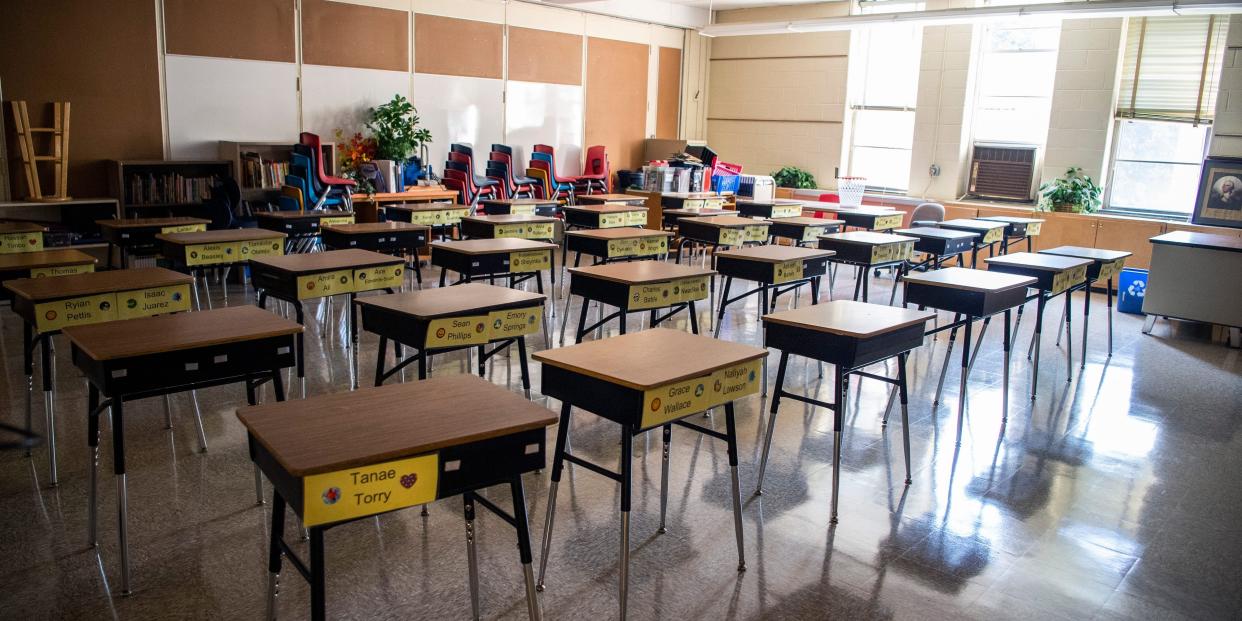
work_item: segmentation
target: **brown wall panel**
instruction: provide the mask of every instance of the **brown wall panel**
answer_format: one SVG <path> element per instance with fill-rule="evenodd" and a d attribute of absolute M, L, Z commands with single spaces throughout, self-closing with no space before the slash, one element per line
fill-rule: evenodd
<path fill-rule="evenodd" d="M 303 0 L 302 39 L 303 62 L 309 64 L 402 71 L 409 71 L 409 12 L 322 0 Z"/>
<path fill-rule="evenodd" d="M 659 47 L 659 53 L 657 102 L 656 119 L 656 136 L 662 138 L 676 138 L 679 134 L 679 108 L 681 89 L 681 62 L 682 54 L 680 49 L 664 47 Z"/>
<path fill-rule="evenodd" d="M 645 136 L 649 46 L 639 44 L 592 37 L 588 39 L 585 146 L 602 144 L 607 147 L 613 170 L 632 169 L 641 164 L 642 147 Z"/>
<path fill-rule="evenodd" d="M 227 58 L 288 62 L 295 62 L 295 0 L 214 0 L 207 2 L 200 0 L 164 0 L 166 46 L 168 53 Z"/>
<path fill-rule="evenodd" d="M 508 78 L 512 80 L 572 85 L 582 85 L 581 64 L 583 36 L 510 26 L 509 31 L 509 45 L 508 49 L 509 67 Z"/>
<path fill-rule="evenodd" d="M 498 79 L 502 77 L 503 26 L 499 24 L 422 14 L 417 14 L 415 18 L 415 71 L 421 73 L 477 77 Z"/>
<path fill-rule="evenodd" d="M 50 122 L 48 101 L 71 101 L 69 192 L 76 197 L 106 196 L 107 190 L 105 159 L 160 159 L 163 148 L 154 2 L 150 0 L 112 0 L 108 2 L 81 2 L 73 0 L 5 0 L 0 28 L 0 84 L 3 88 L 5 125 L 11 135 L 13 124 L 9 100 L 28 100 L 33 125 L 45 126 Z M 9 144 L 10 180 L 14 198 L 29 195 L 11 139 Z"/>

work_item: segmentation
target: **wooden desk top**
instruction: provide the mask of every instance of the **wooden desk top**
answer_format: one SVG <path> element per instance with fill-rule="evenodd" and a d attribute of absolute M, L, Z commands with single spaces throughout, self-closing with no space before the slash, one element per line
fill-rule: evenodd
<path fill-rule="evenodd" d="M 324 210 L 320 211 L 307 211 L 303 212 L 291 211 L 255 212 L 256 218 L 264 219 L 281 220 L 315 219 L 337 217 L 350 217 L 356 214 L 352 211 L 339 211 Z"/>
<path fill-rule="evenodd" d="M 46 227 L 38 224 L 26 222 L 0 222 L 0 234 L 30 233 L 35 232 L 46 232 Z M 57 203 L 47 203 L 54 206 Z"/>
<path fill-rule="evenodd" d="M 164 218 L 138 218 L 116 219 L 98 220 L 94 223 L 103 228 L 120 229 L 128 229 L 157 228 L 195 224 L 210 224 L 211 220 L 189 217 L 166 217 Z"/>
<path fill-rule="evenodd" d="M 252 436 L 269 451 L 290 475 L 299 477 L 379 463 L 548 426 L 558 421 L 555 413 L 473 375 L 447 375 L 419 381 L 316 396 L 307 399 L 276 402 L 238 409 L 236 414 Z"/>
<path fill-rule="evenodd" d="M 478 201 L 481 204 L 506 205 L 510 206 L 521 205 L 548 206 L 559 206 L 559 201 L 551 199 L 521 198 L 514 198 L 510 199 L 486 199 Z"/>
<path fill-rule="evenodd" d="M 368 234 L 380 234 L 394 232 L 430 231 L 430 227 L 425 225 L 396 221 L 344 224 L 336 224 L 325 226 L 323 230 L 345 235 Z"/>
<path fill-rule="evenodd" d="M 985 220 L 1003 222 L 1014 224 L 1026 224 L 1041 223 L 1046 220 L 1041 219 L 1020 217 L 1006 216 L 980 216 L 977 220 Z"/>
<path fill-rule="evenodd" d="M 116 270 L 61 276 L 53 278 L 26 278 L 7 281 L 4 286 L 13 291 L 15 295 L 34 302 L 115 292 L 193 283 L 193 278 L 189 275 L 158 267 Z"/>
<path fill-rule="evenodd" d="M 498 239 L 480 239 L 445 241 L 435 241 L 430 244 L 433 252 L 440 250 L 470 255 L 477 255 L 544 250 L 549 250 L 559 248 L 556 244 L 534 240 L 515 238 L 500 238 Z"/>
<path fill-rule="evenodd" d="M 747 226 L 767 226 L 770 224 L 765 220 L 760 220 L 727 215 L 694 218 L 695 224 L 701 224 L 721 228 L 743 228 Z"/>
<path fill-rule="evenodd" d="M 320 252 L 256 257 L 249 260 L 251 264 L 270 268 L 294 276 L 302 274 L 371 267 L 404 263 L 404 258 L 362 249 L 342 249 Z"/>
<path fill-rule="evenodd" d="M 953 240 L 967 238 L 972 238 L 980 237 L 981 233 L 969 231 L 965 231 L 953 229 L 944 229 L 929 227 L 913 227 L 915 228 L 896 229 L 892 232 L 896 234 L 907 235 L 923 238 L 931 238 Z"/>
<path fill-rule="evenodd" d="M 555 349 L 539 351 L 532 354 L 532 358 L 546 365 L 557 367 L 636 390 L 646 390 L 674 382 L 704 376 L 718 370 L 765 357 L 768 351 L 760 348 L 664 328 L 655 328 L 637 332 Z"/>
<path fill-rule="evenodd" d="M 544 295 L 480 283 L 467 283 L 453 286 L 388 295 L 366 297 L 356 300 L 356 304 L 390 310 L 424 320 L 442 317 L 487 312 L 504 308 L 538 305 L 544 301 Z"/>
<path fill-rule="evenodd" d="M 1149 241 L 1154 244 L 1162 244 L 1183 246 L 1204 249 L 1242 252 L 1242 239 L 1226 236 L 1186 231 L 1176 231 L 1153 237 Z"/>
<path fill-rule="evenodd" d="M 987 258 L 985 262 L 989 265 L 1006 265 L 1020 267 L 1049 272 L 1059 272 L 1085 265 L 1091 264 L 1093 260 L 1062 256 L 1022 252 L 1018 252 L 1000 256 Z"/>
<path fill-rule="evenodd" d="M 804 202 L 802 201 L 791 199 L 775 199 L 763 201 L 748 199 L 743 199 L 739 198 L 734 202 L 738 205 L 774 206 L 801 206 Z"/>
<path fill-rule="evenodd" d="M 840 214 L 867 216 L 879 216 L 877 217 L 892 215 L 898 211 L 893 208 L 885 207 L 874 207 L 870 206 L 854 208 L 843 208 L 838 205 L 834 211 Z"/>
<path fill-rule="evenodd" d="M 87 356 L 96 361 L 115 360 L 145 355 L 185 350 L 294 334 L 302 332 L 302 326 L 268 311 L 248 305 L 78 326 L 64 328 L 62 333 Z"/>
<path fill-rule="evenodd" d="M 235 242 L 279 238 L 286 238 L 285 234 L 281 232 L 254 228 L 245 229 L 226 229 L 197 232 L 174 233 L 168 234 L 156 234 L 156 239 L 177 245 L 188 245 Z"/>
<path fill-rule="evenodd" d="M 471 210 L 470 206 L 454 203 L 421 203 L 417 204 L 400 204 L 386 205 L 382 208 L 400 211 L 415 212 L 455 210 Z M 453 192 L 455 198 L 457 192 Z"/>
<path fill-rule="evenodd" d="M 575 236 L 608 240 L 613 239 L 626 239 L 644 237 L 654 237 L 661 236 L 673 238 L 673 233 L 666 231 L 649 229 L 634 227 L 614 227 L 616 228 L 566 231 L 566 236 Z"/>
<path fill-rule="evenodd" d="M 879 233 L 867 231 L 848 231 L 850 232 L 837 233 L 818 236 L 822 240 L 832 240 L 851 244 L 874 245 L 878 245 L 910 241 L 908 242 L 918 241 L 913 237 L 884 233 Z"/>
<path fill-rule="evenodd" d="M 0 271 L 21 270 L 70 265 L 93 264 L 98 263 L 94 257 L 78 250 L 70 249 L 51 249 L 31 252 L 0 254 Z"/>
<path fill-rule="evenodd" d="M 603 194 L 581 195 L 576 197 L 576 200 L 590 202 L 590 203 L 616 201 L 646 201 L 645 197 L 626 194 L 611 193 L 609 194 Z"/>
<path fill-rule="evenodd" d="M 694 217 L 699 218 L 734 213 L 729 210 L 714 208 L 703 208 L 698 210 L 688 209 L 663 209 L 661 214 L 685 217 Z"/>
<path fill-rule="evenodd" d="M 527 214 L 502 214 L 498 215 L 468 216 L 462 218 L 463 221 L 469 221 L 487 224 L 514 224 L 537 223 L 551 223 L 556 221 L 556 218 Z"/>
<path fill-rule="evenodd" d="M 413 188 L 402 192 L 392 193 L 376 193 L 369 196 L 364 193 L 357 194 L 353 197 L 353 201 L 374 203 L 387 202 L 398 202 L 408 200 L 430 200 L 459 199 L 459 193 L 455 190 L 448 190 L 439 185 L 435 186 L 412 186 Z"/>
<path fill-rule="evenodd" d="M 1015 288 L 1033 286 L 1038 280 L 1032 277 L 982 270 L 957 267 L 951 267 L 925 272 L 913 272 L 902 277 L 903 282 L 943 287 L 975 292 L 997 292 Z"/>
<path fill-rule="evenodd" d="M 701 276 L 709 276 L 716 273 L 715 270 L 653 260 L 618 262 L 584 267 L 570 268 L 569 272 L 574 275 L 579 275 L 632 285 L 652 283 Z"/>
<path fill-rule="evenodd" d="M 717 252 L 715 256 L 728 258 L 777 264 L 788 261 L 812 259 L 827 257 L 835 255 L 836 251 L 794 246 L 772 245 L 760 245 Z"/>
<path fill-rule="evenodd" d="M 776 218 L 769 219 L 768 221 L 774 224 L 785 224 L 789 225 L 810 227 L 815 226 L 834 226 L 844 224 L 844 220 L 835 219 L 794 216 L 796 217 Z"/>
<path fill-rule="evenodd" d="M 785 325 L 797 328 L 855 338 L 865 339 L 925 322 L 933 318 L 936 313 L 929 311 L 920 311 L 891 306 L 843 300 L 837 300 L 762 316 L 763 322 Z"/>
<path fill-rule="evenodd" d="M 1007 223 L 1000 221 L 990 221 L 974 219 L 953 219 L 940 222 L 938 226 L 945 228 L 964 229 L 969 230 L 988 231 L 1006 227 Z"/>
<path fill-rule="evenodd" d="M 565 211 L 602 214 L 605 213 L 614 213 L 647 212 L 647 207 L 640 205 L 620 205 L 603 203 L 599 204 L 568 206 L 561 208 Z"/>
<path fill-rule="evenodd" d="M 663 197 L 678 199 L 690 199 L 725 198 L 725 196 L 710 192 L 664 192 L 659 195 Z"/>
<path fill-rule="evenodd" d="M 1060 246 L 1055 248 L 1040 250 L 1037 253 L 1044 254 L 1091 259 L 1097 262 L 1110 262 L 1132 256 L 1133 252 L 1121 251 L 1072 246 Z"/>

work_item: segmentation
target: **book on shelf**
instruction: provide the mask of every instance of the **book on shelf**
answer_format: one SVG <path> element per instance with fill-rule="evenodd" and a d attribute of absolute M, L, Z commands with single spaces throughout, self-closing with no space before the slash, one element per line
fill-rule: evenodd
<path fill-rule="evenodd" d="M 257 152 L 246 152 L 241 154 L 240 158 L 242 177 L 242 187 L 249 188 L 278 189 L 284 182 L 284 178 L 289 172 L 289 161 L 264 160 Z"/>
<path fill-rule="evenodd" d="M 186 177 L 176 173 L 146 174 L 134 173 L 129 176 L 126 200 L 128 205 L 189 204 L 200 203 L 210 198 L 210 192 L 214 181 L 213 177 Z"/>

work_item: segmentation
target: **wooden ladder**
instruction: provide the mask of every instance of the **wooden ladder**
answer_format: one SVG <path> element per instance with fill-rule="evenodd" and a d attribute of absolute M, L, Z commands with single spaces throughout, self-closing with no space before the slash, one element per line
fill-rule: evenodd
<path fill-rule="evenodd" d="M 67 191 L 68 146 L 70 131 L 70 102 L 53 102 L 53 127 L 31 127 L 26 101 L 13 101 L 12 106 L 15 123 L 15 131 L 31 200 L 52 202 L 70 200 Z M 38 162 L 52 161 L 55 186 L 55 193 L 48 195 L 44 194 L 40 183 Z M 35 134 L 51 134 L 51 155 L 37 155 L 35 151 Z"/>

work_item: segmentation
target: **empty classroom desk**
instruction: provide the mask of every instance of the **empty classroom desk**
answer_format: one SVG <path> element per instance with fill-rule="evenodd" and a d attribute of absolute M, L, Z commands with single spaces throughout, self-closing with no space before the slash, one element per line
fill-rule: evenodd
<path fill-rule="evenodd" d="M 1011 310 L 1025 303 L 1027 288 L 1035 284 L 1037 279 L 1027 276 L 957 267 L 953 267 L 921 273 L 907 274 L 904 278 L 905 288 L 904 303 L 918 305 L 920 310 L 926 307 L 956 313 L 952 324 L 937 327 L 925 334 L 930 335 L 946 330 L 951 330 L 947 349 L 933 403 L 939 403 L 943 382 L 948 369 L 958 328 L 964 328 L 958 408 L 957 444 L 961 442 L 962 422 L 967 395 L 968 377 L 992 316 L 1004 312 L 1002 403 L 1002 421 L 1007 420 L 1008 410 L 1011 340 Z M 983 325 L 973 352 L 971 350 L 972 326 L 977 319 L 983 319 Z"/>
<path fill-rule="evenodd" d="M 78 250 L 68 249 L 53 249 L 19 253 L 0 254 L 0 287 L 8 280 L 27 278 L 43 278 L 93 272 L 97 261 L 94 257 Z M 0 300 L 8 300 L 11 296 L 8 289 L 0 288 Z"/>
<path fill-rule="evenodd" d="M 739 572 L 745 570 L 734 401 L 757 392 L 760 361 L 767 353 L 763 349 L 665 329 L 654 329 L 563 348 L 537 352 L 533 357 L 542 363 L 541 393 L 562 402 L 543 537 L 538 588 L 543 591 L 555 515 L 557 492 L 565 461 L 619 482 L 621 519 L 619 595 L 620 619 L 626 619 L 628 586 L 630 519 L 634 437 L 658 427 L 663 433 L 663 456 L 661 482 L 661 515 L 659 532 L 665 532 L 672 424 L 678 425 L 726 442 L 730 470 L 734 525 Z M 620 472 L 611 471 L 569 452 L 568 439 L 572 407 L 578 407 L 621 426 Z M 724 433 L 685 421 L 686 417 L 723 405 L 726 429 Z"/>
<path fill-rule="evenodd" d="M 1106 284 L 1106 305 L 1108 352 L 1108 357 L 1112 357 L 1113 343 L 1113 278 L 1120 274 L 1126 259 L 1134 254 L 1130 252 L 1071 246 L 1060 246 L 1055 248 L 1040 250 L 1039 253 L 1053 255 L 1088 259 L 1092 260 L 1092 264 L 1088 266 L 1084 288 L 1085 292 L 1080 364 L 1080 368 L 1085 367 L 1086 360 L 1091 296 L 1090 289 L 1092 283 L 1103 280 Z M 1067 314 L 1064 321 L 1070 322 Z"/>
<path fill-rule="evenodd" d="M 547 336 L 542 309 L 545 299 L 543 295 L 479 283 L 467 283 L 456 286 L 359 299 L 355 303 L 361 308 L 363 329 L 380 336 L 374 381 L 377 386 L 412 363 L 417 362 L 420 380 L 430 376 L 430 356 L 477 347 L 479 354 L 478 373 L 484 375 L 486 360 L 514 343 L 517 347 L 524 390 L 530 387 L 524 336 L 537 333 L 542 325 Z M 392 340 L 397 362 L 386 371 L 387 344 Z M 413 347 L 418 353 L 405 358 L 403 353 L 403 346 Z M 485 349 L 487 344 L 497 344 L 490 352 Z"/>
<path fill-rule="evenodd" d="M 26 222 L 0 222 L 0 254 L 23 253 L 44 250 L 44 234 L 47 228 L 42 225 Z"/>
<path fill-rule="evenodd" d="M 130 256 L 141 255 L 158 254 L 158 242 L 155 235 L 162 233 L 204 232 L 211 220 L 189 217 L 166 217 L 164 218 L 133 218 L 100 220 L 96 221 L 103 238 L 109 243 L 107 263 L 109 270 L 113 267 L 113 247 L 117 249 L 120 267 L 129 267 Z"/>
<path fill-rule="evenodd" d="M 1006 254 L 1011 244 L 1025 240 L 1027 253 L 1033 251 L 1033 237 L 1038 236 L 1042 228 L 1043 219 L 1005 216 L 980 216 L 977 220 L 1006 222 L 1005 239 L 1001 249 L 1001 254 Z"/>
<path fill-rule="evenodd" d="M 92 452 L 89 497 L 88 544 L 96 546 L 97 479 L 100 415 L 110 407 L 114 466 L 116 476 L 118 529 L 121 563 L 121 593 L 132 593 L 127 537 L 127 491 L 124 440 L 124 401 L 133 400 L 234 383 L 245 383 L 248 403 L 254 404 L 256 387 L 271 380 L 277 401 L 285 398 L 279 370 L 294 365 L 294 334 L 301 333 L 302 326 L 252 306 L 244 306 L 65 328 L 64 332 L 72 346 L 72 360 L 88 381 L 88 443 Z M 262 502 L 261 475 L 255 467 L 256 494 Z"/>
<path fill-rule="evenodd" d="M 881 207 L 861 207 L 857 208 L 841 208 L 834 210 L 837 218 L 843 220 L 847 229 L 851 227 L 868 231 L 883 231 L 900 228 L 903 222 L 904 214 L 891 208 Z"/>
<path fill-rule="evenodd" d="M 1085 283 L 1088 268 L 1093 262 L 1087 259 L 1020 252 L 985 259 L 989 271 L 994 271 L 1028 276 L 1038 279 L 1032 287 L 1036 289 L 1037 311 L 1035 327 L 1031 345 L 1034 355 L 1031 376 L 1031 398 L 1036 399 L 1043 315 L 1047 303 L 1059 294 L 1066 294 L 1066 330 L 1069 334 L 1069 321 L 1072 290 Z M 1072 344 L 1067 336 L 1066 358 L 1067 362 L 1067 382 L 1072 380 Z M 1017 324 L 1021 321 L 1023 305 L 1019 307 Z M 1015 324 L 1014 333 L 1018 330 Z"/>
<path fill-rule="evenodd" d="M 196 280 L 193 290 L 197 309 L 202 307 L 197 285 L 200 273 L 205 269 L 231 266 L 246 263 L 252 258 L 283 255 L 286 234 L 262 229 L 222 229 L 197 232 L 173 233 L 160 233 L 155 236 L 161 244 L 161 254 L 173 268 L 190 274 Z M 205 276 L 202 281 L 207 293 L 207 305 L 211 307 L 210 292 Z M 224 290 L 227 300 L 227 286 Z"/>
<path fill-rule="evenodd" d="M 698 325 L 695 301 L 704 299 L 709 295 L 708 282 L 716 271 L 704 268 L 671 264 L 661 261 L 643 260 L 639 261 L 612 263 L 571 269 L 570 296 L 566 298 L 563 322 L 567 322 L 569 303 L 573 295 L 581 296 L 583 300 L 575 341 L 580 344 L 584 335 L 603 326 L 614 318 L 618 320 L 621 334 L 626 334 L 627 314 L 649 309 L 651 316 L 650 327 L 654 327 L 682 310 L 688 311 L 691 330 L 698 335 Z M 587 314 L 592 301 L 601 303 L 600 316 L 595 324 L 587 325 Z M 604 316 L 604 304 L 617 308 L 616 312 Z M 658 315 L 657 309 L 670 309 L 664 316 Z"/>
<path fill-rule="evenodd" d="M 494 239 L 513 238 L 552 241 L 555 236 L 555 226 L 557 222 L 556 218 L 534 215 L 514 215 L 479 216 L 469 216 L 461 218 L 460 229 L 462 236 L 466 238 Z"/>
<path fill-rule="evenodd" d="M 757 481 L 756 494 L 760 494 L 781 398 L 785 397 L 832 410 L 834 417 L 833 472 L 830 523 L 837 523 L 842 428 L 850 375 L 856 375 L 895 385 L 900 395 L 904 452 L 906 471 L 905 484 L 910 484 L 910 456 L 906 362 L 908 353 L 923 344 L 925 323 L 935 315 L 929 312 L 849 301 L 832 301 L 763 316 L 765 347 L 779 349 L 781 354 Z M 790 354 L 833 364 L 835 368 L 834 401 L 830 403 L 785 391 L 783 386 Z M 897 378 L 891 378 L 862 371 L 867 366 L 882 362 L 897 356 Z"/>
<path fill-rule="evenodd" d="M 485 381 L 468 376 L 453 376 L 315 397 L 305 401 L 267 404 L 237 410 L 237 415 L 247 430 L 251 458 L 274 484 L 268 560 L 267 620 L 277 618 L 278 583 L 285 555 L 310 586 L 310 619 L 326 619 L 326 566 L 324 533 L 335 526 L 457 495 L 463 496 L 472 616 L 479 619 L 479 583 L 476 557 L 475 506 L 480 504 L 514 527 L 525 578 L 528 616 L 540 619 L 532 566 L 533 558 L 521 475 L 544 467 L 546 461 L 545 428 L 557 421 L 552 413 Z M 283 538 L 286 506 L 309 528 L 309 560 L 302 560 Z M 514 508 L 510 514 L 476 491 L 507 484 Z"/>
<path fill-rule="evenodd" d="M 977 258 L 979 250 L 985 248 L 989 248 L 989 256 L 996 256 L 995 244 L 1003 241 L 1008 224 L 1004 222 L 972 219 L 953 219 L 938 223 L 938 228 L 975 233 L 979 236 L 973 242 L 971 258 L 971 268 L 977 267 Z"/>
<path fill-rule="evenodd" d="M 604 204 L 567 206 L 563 209 L 566 228 L 597 229 L 603 229 L 619 227 L 644 227 L 647 222 L 647 207 L 640 205 Z"/>
<path fill-rule="evenodd" d="M 818 248 L 836 252 L 828 261 L 845 265 L 856 266 L 856 281 L 853 299 L 858 300 L 861 288 L 862 302 L 868 301 L 869 285 L 872 270 L 876 268 L 903 265 L 911 256 L 917 238 L 887 233 L 879 233 L 863 231 L 849 231 L 826 235 L 819 238 Z"/>
<path fill-rule="evenodd" d="M 698 244 L 710 248 L 713 254 L 722 247 L 733 247 L 748 244 L 766 244 L 769 239 L 769 223 L 765 221 L 726 215 L 720 216 L 683 218 L 678 221 L 678 234 L 680 239 L 676 260 L 680 263 L 682 251 L 688 244 Z"/>
<path fill-rule="evenodd" d="M 640 206 L 645 205 L 647 198 L 628 194 L 613 193 L 605 194 L 575 195 L 575 200 L 580 205 L 602 204 L 606 203 L 619 204 L 623 204 L 633 206 L 637 205 Z"/>
<path fill-rule="evenodd" d="M 266 308 L 267 297 L 272 297 L 289 303 L 295 308 L 297 324 L 304 325 L 303 301 L 347 294 L 349 299 L 348 310 L 349 315 L 347 343 L 351 353 L 350 362 L 353 388 L 358 386 L 356 367 L 357 318 L 353 302 L 359 292 L 382 290 L 391 293 L 404 283 L 404 259 L 367 250 L 352 249 L 256 258 L 250 262 L 252 284 L 259 292 L 257 303 L 260 308 Z M 300 332 L 296 338 L 297 354 L 297 375 L 301 383 L 302 392 L 305 397 L 304 337 Z"/>
<path fill-rule="evenodd" d="M 961 255 L 973 248 L 975 239 L 980 235 L 972 232 L 928 227 L 916 227 L 892 230 L 894 234 L 917 238 L 913 250 L 928 256 L 918 263 L 912 258 L 904 263 L 898 273 L 897 278 L 899 280 L 912 271 L 924 271 L 938 269 L 949 260 L 957 256 L 959 265 L 965 265 Z M 890 305 L 894 301 L 897 287 L 894 287 L 890 296 Z"/>
<path fill-rule="evenodd" d="M 800 217 L 803 210 L 801 201 L 785 199 L 776 199 L 768 201 L 762 201 L 739 199 L 735 201 L 737 214 L 747 217 L 770 219 Z"/>
<path fill-rule="evenodd" d="M 431 244 L 431 264 L 441 268 L 440 287 L 446 286 L 448 270 L 456 271 L 460 275 L 455 284 L 486 277 L 491 284 L 498 277 L 508 277 L 510 288 L 533 278 L 540 295 L 544 293 L 542 274 L 545 270 L 549 272 L 552 288 L 556 285 L 553 257 L 557 245 L 547 242 L 515 238 L 475 239 L 455 241 L 438 241 Z"/>
<path fill-rule="evenodd" d="M 820 236 L 840 232 L 845 221 L 840 220 L 797 216 L 769 219 L 769 233 L 771 237 L 789 239 L 796 245 L 800 245 L 808 243 L 815 244 Z"/>
<path fill-rule="evenodd" d="M 715 334 L 719 334 L 726 307 L 730 304 L 754 294 L 759 294 L 759 317 L 775 308 L 777 297 L 807 284 L 811 286 L 811 305 L 818 302 L 821 277 L 825 274 L 829 259 L 834 251 L 777 245 L 762 245 L 722 251 L 716 254 L 716 269 L 725 278 L 717 314 Z M 734 278 L 756 282 L 760 286 L 731 298 L 729 294 Z"/>
<path fill-rule="evenodd" d="M 554 216 L 560 207 L 559 201 L 550 199 L 524 198 L 513 198 L 509 199 L 485 199 L 477 202 L 486 215 L 497 215 L 516 214 Z"/>
<path fill-rule="evenodd" d="M 688 209 L 692 210 L 711 209 L 723 209 L 726 202 L 725 196 L 709 192 L 685 193 L 677 193 L 665 192 L 660 195 L 660 201 L 662 209 Z"/>
<path fill-rule="evenodd" d="M 412 261 L 411 267 L 417 284 L 421 289 L 422 281 L 419 265 L 418 250 L 426 246 L 430 231 L 429 226 L 396 221 L 344 224 L 323 226 L 321 237 L 326 248 L 330 250 L 343 249 L 361 249 L 399 256 L 410 256 Z"/>
<path fill-rule="evenodd" d="M 666 231 L 659 231 L 643 228 L 622 227 L 618 228 L 566 231 L 566 249 L 576 253 L 574 267 L 578 267 L 582 253 L 596 258 L 595 263 L 606 263 L 611 261 L 663 256 L 668 253 L 669 241 L 673 234 Z"/>
<path fill-rule="evenodd" d="M 33 356 L 36 348 L 41 348 L 41 365 L 49 458 L 50 486 L 58 485 L 55 426 L 55 376 L 52 364 L 55 350 L 52 337 L 66 327 L 186 311 L 191 310 L 189 305 L 191 277 L 164 268 L 146 268 L 65 275 L 53 279 L 36 277 L 5 282 L 5 289 L 13 293 L 12 309 L 23 321 L 23 361 L 27 382 L 27 429 L 33 416 Z M 198 421 L 199 436 L 205 450 L 201 421 Z"/>
<path fill-rule="evenodd" d="M 1158 316 L 1230 326 L 1231 344 L 1242 347 L 1242 288 L 1236 285 L 1242 281 L 1242 241 L 1233 237 L 1185 231 L 1175 231 L 1151 238 L 1152 260 L 1142 311 L 1147 315 L 1142 331 L 1149 335 Z"/>
<path fill-rule="evenodd" d="M 323 227 L 338 224 L 351 224 L 355 222 L 355 214 L 350 211 L 313 210 L 302 212 L 286 211 L 256 212 L 255 215 L 259 228 L 286 233 L 288 237 L 286 252 L 309 251 L 309 247 L 298 248 L 299 244 L 304 246 L 307 241 L 318 237 Z"/>
<path fill-rule="evenodd" d="M 390 221 L 407 222 L 431 227 L 432 233 L 438 233 L 441 239 L 445 239 L 451 236 L 452 229 L 460 224 L 460 220 L 471 212 L 471 207 L 465 205 L 444 203 L 425 203 L 421 204 L 408 204 L 386 205 L 382 206 L 386 219 Z"/>
<path fill-rule="evenodd" d="M 662 210 L 662 228 L 669 230 L 676 230 L 681 219 L 697 217 L 711 217 L 716 216 L 731 215 L 735 213 L 731 211 L 719 208 L 701 208 L 697 209 L 666 209 Z"/>

